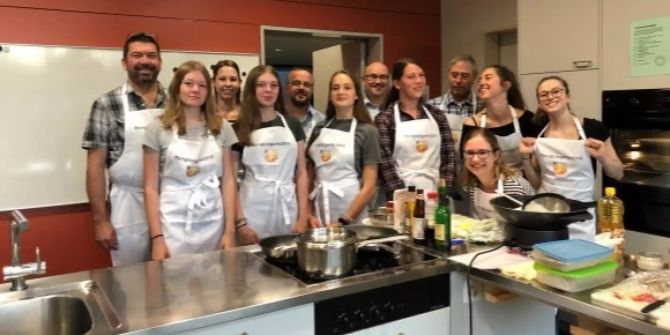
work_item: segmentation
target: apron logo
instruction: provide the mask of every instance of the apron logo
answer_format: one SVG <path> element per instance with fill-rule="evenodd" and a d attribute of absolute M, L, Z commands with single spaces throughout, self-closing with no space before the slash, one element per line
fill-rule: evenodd
<path fill-rule="evenodd" d="M 274 150 L 270 149 L 266 149 L 268 150 L 265 150 L 265 160 L 269 162 L 273 162 L 277 161 L 278 157 L 278 152 Z"/>
<path fill-rule="evenodd" d="M 331 160 L 332 156 L 331 151 L 329 150 L 321 150 L 320 153 L 320 157 L 322 162 L 327 162 Z"/>
<path fill-rule="evenodd" d="M 201 170 L 199 166 L 195 165 L 188 165 L 186 169 L 186 176 L 191 177 L 192 177 L 200 173 Z"/>
<path fill-rule="evenodd" d="M 417 140 L 416 143 L 416 151 L 420 153 L 421 153 L 425 152 L 428 148 L 428 145 L 426 140 Z"/>
<path fill-rule="evenodd" d="M 566 174 L 567 172 L 567 165 L 564 163 L 558 162 L 554 162 L 553 165 L 553 170 L 556 176 L 562 176 Z"/>

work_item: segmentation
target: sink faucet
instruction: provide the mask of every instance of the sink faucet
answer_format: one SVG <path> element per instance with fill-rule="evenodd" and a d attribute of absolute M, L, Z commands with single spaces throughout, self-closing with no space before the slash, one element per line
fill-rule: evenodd
<path fill-rule="evenodd" d="M 41 261 L 39 248 L 36 248 L 36 262 L 32 263 L 21 264 L 19 255 L 20 249 L 20 232 L 28 230 L 28 221 L 22 213 L 17 210 L 12 210 L 11 215 L 12 219 L 10 223 L 10 237 L 12 257 L 12 265 L 3 267 L 3 271 L 4 281 L 11 280 L 11 291 L 22 290 L 26 290 L 28 286 L 24 278 L 29 275 L 46 274 L 46 262 Z"/>

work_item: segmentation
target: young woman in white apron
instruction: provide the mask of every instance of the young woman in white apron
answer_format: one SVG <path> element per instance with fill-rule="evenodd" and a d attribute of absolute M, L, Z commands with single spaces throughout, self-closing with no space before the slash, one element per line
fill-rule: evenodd
<path fill-rule="evenodd" d="M 374 195 L 377 176 L 377 167 L 380 160 L 378 134 L 366 109 L 363 104 L 363 98 L 356 80 L 346 71 L 340 71 L 331 76 L 329 84 L 329 100 L 326 112 L 326 124 L 322 127 L 318 126 L 308 146 L 308 169 L 310 175 L 314 175 L 314 188 L 310 196 L 312 200 L 317 220 L 323 224 L 338 223 L 342 224 L 357 223 L 368 216 L 368 204 Z M 349 124 L 346 130 L 341 128 Z M 358 160 L 356 152 L 360 153 Z M 360 142 L 356 141 L 358 135 Z"/>
<path fill-rule="evenodd" d="M 207 69 L 200 62 L 191 61 L 181 64 L 176 71 L 169 90 L 170 100 L 163 116 L 147 129 L 144 143 L 145 147 L 144 161 L 145 177 L 145 203 L 152 244 L 152 259 L 163 259 L 172 255 L 197 253 L 225 248 L 234 247 L 234 212 L 236 195 L 230 146 L 237 141 L 229 123 L 217 115 L 211 88 L 211 81 Z"/>
<path fill-rule="evenodd" d="M 235 61 L 229 60 L 222 60 L 212 66 L 213 80 L 215 91 L 217 110 L 218 115 L 229 122 L 234 123 L 239 117 L 241 105 L 241 79 L 239 66 Z"/>
<path fill-rule="evenodd" d="M 496 137 L 491 131 L 485 128 L 478 128 L 467 133 L 463 139 L 464 161 L 463 168 L 460 173 L 460 181 L 469 197 L 471 210 L 470 215 L 478 219 L 499 218 L 489 201 L 500 196 L 500 192 L 510 195 L 527 195 L 535 193 L 529 183 L 506 164 Z"/>
<path fill-rule="evenodd" d="M 300 232 L 305 230 L 309 219 L 308 198 L 308 178 L 305 166 L 305 146 L 304 135 L 299 121 L 292 117 L 284 115 L 280 83 L 276 71 L 270 66 L 256 66 L 250 73 L 245 84 L 241 115 L 236 128 L 240 142 L 241 152 L 235 151 L 235 166 L 242 166 L 245 171 L 240 187 L 240 199 L 237 211 L 237 229 L 239 241 L 243 245 L 257 243 L 261 238 L 296 231 Z"/>
<path fill-rule="evenodd" d="M 436 191 L 440 177 L 446 179 L 447 185 L 451 185 L 455 176 L 455 153 L 451 134 L 446 117 L 434 107 L 422 103 L 423 90 L 426 82 L 425 73 L 417 64 L 410 60 L 400 60 L 393 65 L 393 85 L 387 100 L 387 110 L 380 113 L 375 119 L 375 124 L 379 130 L 382 161 L 380 168 L 385 191 L 390 199 L 394 190 L 412 185 L 427 192 Z"/>
<path fill-rule="evenodd" d="M 542 192 L 552 192 L 562 194 L 568 198 L 583 201 L 594 201 L 595 170 L 591 160 L 593 158 L 600 162 L 606 175 L 617 180 L 623 177 L 623 166 L 612 145 L 605 127 L 598 121 L 584 118 L 584 124 L 569 110 L 570 92 L 566 81 L 559 77 L 552 76 L 541 79 L 537 88 L 537 95 L 539 104 L 537 117 L 548 118 L 549 122 L 537 138 L 524 138 L 520 146 L 520 153 L 524 163 L 524 172 L 531 184 Z M 575 223 L 568 226 L 571 238 L 593 240 L 596 234 L 595 213 L 591 209 L 594 219 Z M 593 138 L 585 129 L 588 121 L 591 129 L 601 128 L 599 138 Z"/>
<path fill-rule="evenodd" d="M 532 113 L 524 110 L 525 104 L 521 95 L 514 73 L 505 67 L 496 65 L 486 68 L 480 75 L 478 83 L 478 93 L 480 98 L 484 103 L 486 107 L 473 117 L 465 120 L 463 128 L 463 135 L 477 127 L 490 128 L 496 136 L 503 158 L 510 167 L 521 170 L 522 165 L 518 150 L 521 139 L 525 136 L 531 136 L 535 135 L 532 119 Z M 512 126 L 512 131 L 507 130 Z"/>

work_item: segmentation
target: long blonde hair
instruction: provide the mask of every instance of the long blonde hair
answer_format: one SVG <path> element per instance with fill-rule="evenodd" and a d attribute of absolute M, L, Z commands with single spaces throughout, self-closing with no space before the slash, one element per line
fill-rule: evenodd
<path fill-rule="evenodd" d="M 206 127 L 213 135 L 217 135 L 221 132 L 222 120 L 218 115 L 216 109 L 215 100 L 213 95 L 212 82 L 207 69 L 202 63 L 195 61 L 188 61 L 183 63 L 175 69 L 174 75 L 168 90 L 169 99 L 165 109 L 164 113 L 160 118 L 162 124 L 165 129 L 169 129 L 177 125 L 179 135 L 183 135 L 186 133 L 185 118 L 182 102 L 180 98 L 180 87 L 186 75 L 191 72 L 197 71 L 201 73 L 206 80 L 207 88 L 207 96 L 205 101 L 200 108 L 204 115 Z"/>
<path fill-rule="evenodd" d="M 467 135 L 462 139 L 463 147 L 464 148 L 466 143 L 471 139 L 478 136 L 481 137 L 488 142 L 491 147 L 493 153 L 500 152 L 500 148 L 495 134 L 487 128 L 477 128 L 465 134 Z M 494 176 L 496 180 L 502 175 L 506 179 L 515 175 L 517 173 L 505 163 L 501 153 L 494 163 Z M 459 180 L 462 186 L 467 187 L 475 187 L 478 183 L 478 178 L 467 169 L 464 162 L 459 176 Z"/>

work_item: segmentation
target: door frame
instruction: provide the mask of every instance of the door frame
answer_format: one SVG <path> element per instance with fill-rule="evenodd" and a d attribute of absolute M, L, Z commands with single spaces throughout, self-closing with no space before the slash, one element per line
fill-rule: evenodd
<path fill-rule="evenodd" d="M 383 62 L 383 34 L 375 33 L 368 33 L 344 31 L 326 30 L 288 27 L 265 25 L 261 25 L 260 33 L 261 45 L 260 59 L 262 64 L 266 64 L 265 45 L 265 38 L 266 32 L 271 31 L 290 32 L 302 34 L 311 34 L 314 36 L 322 37 L 345 38 L 357 39 L 365 42 L 365 57 L 364 61 L 366 64 L 374 60 L 378 60 Z"/>

